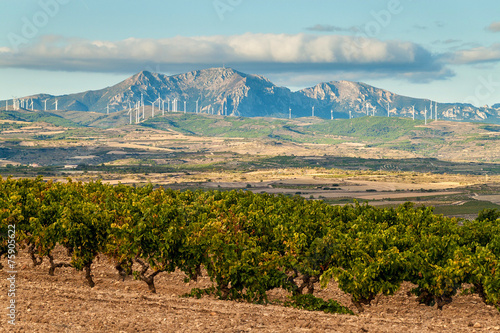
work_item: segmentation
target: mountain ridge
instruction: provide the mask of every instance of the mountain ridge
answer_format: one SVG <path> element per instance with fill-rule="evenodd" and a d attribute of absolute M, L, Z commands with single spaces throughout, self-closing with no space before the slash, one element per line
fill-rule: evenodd
<path fill-rule="evenodd" d="M 186 112 L 196 112 L 251 117 L 275 117 L 288 118 L 290 108 L 293 118 L 313 115 L 322 118 L 341 118 L 358 117 L 367 115 L 413 117 L 413 106 L 416 119 L 424 119 L 427 108 L 427 119 L 435 119 L 434 110 L 430 112 L 431 100 L 399 95 L 364 83 L 343 80 L 317 83 L 317 85 L 294 92 L 287 88 L 277 86 L 264 76 L 240 72 L 231 68 L 210 68 L 169 76 L 162 74 L 142 71 L 112 86 L 96 90 L 58 96 L 43 94 L 34 95 L 20 98 L 26 100 L 33 99 L 33 110 L 44 110 L 46 101 L 48 110 L 54 110 L 57 99 L 58 110 L 89 111 L 101 113 L 114 112 L 128 110 L 142 100 L 147 107 L 151 108 L 154 101 L 156 108 L 173 109 L 173 101 L 178 100 L 177 111 L 184 112 L 184 102 L 186 102 Z M 490 107 L 476 107 L 470 104 L 456 103 L 439 103 L 438 108 L 438 119 L 444 120 L 500 123 L 500 103 Z M 0 101 L 0 109 L 5 109 L 6 101 Z M 13 108 L 13 101 L 8 99 L 9 109 Z M 24 109 L 29 109 L 32 105 L 26 102 Z M 157 101 L 160 96 L 162 101 Z"/>

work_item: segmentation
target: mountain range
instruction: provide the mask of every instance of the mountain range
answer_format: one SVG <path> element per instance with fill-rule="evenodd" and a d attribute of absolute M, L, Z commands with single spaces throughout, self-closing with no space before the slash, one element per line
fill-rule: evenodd
<path fill-rule="evenodd" d="M 56 100 L 58 111 L 90 111 L 103 114 L 119 112 L 123 117 L 127 117 L 125 112 L 142 100 L 150 112 L 155 101 L 155 108 L 174 109 L 173 101 L 177 99 L 177 111 L 184 112 L 184 104 L 187 112 L 196 112 L 248 117 L 269 117 L 288 118 L 291 110 L 292 118 L 314 116 L 324 118 L 346 119 L 350 117 L 360 117 L 365 115 L 411 117 L 415 109 L 415 119 L 425 119 L 427 109 L 427 118 L 435 118 L 435 103 L 430 112 L 431 100 L 406 97 L 362 83 L 347 81 L 332 81 L 294 92 L 287 88 L 277 86 L 263 76 L 243 73 L 230 68 L 212 68 L 171 76 L 143 71 L 113 86 L 98 90 L 58 96 L 43 94 L 28 96 L 18 99 L 24 101 L 24 110 L 55 110 Z M 476 121 L 492 123 L 500 123 L 500 103 L 492 106 L 477 107 L 470 104 L 456 103 L 442 103 L 437 105 L 438 119 L 458 121 Z M 13 109 L 13 100 L 0 101 L 0 110 L 5 110 L 6 106 Z"/>

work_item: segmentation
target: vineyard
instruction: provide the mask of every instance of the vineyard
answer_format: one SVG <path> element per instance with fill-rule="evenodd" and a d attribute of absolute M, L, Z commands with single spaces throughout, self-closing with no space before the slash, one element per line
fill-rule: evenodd
<path fill-rule="evenodd" d="M 475 293 L 486 303 L 500 308 L 500 211 L 485 210 L 473 221 L 463 221 L 434 214 L 432 207 L 415 207 L 409 203 L 393 208 L 376 208 L 366 205 L 331 206 L 321 201 L 240 191 L 177 191 L 149 186 L 135 188 L 123 185 L 112 186 L 97 182 L 46 182 L 42 179 L 0 179 L 0 259 L 21 250 L 28 252 L 35 267 L 47 260 L 50 264 L 48 275 L 55 275 L 60 267 L 72 267 L 85 273 L 86 284 L 94 286 L 92 266 L 98 256 L 105 256 L 114 262 L 117 274 L 122 280 L 131 275 L 147 284 L 152 293 L 156 292 L 155 277 L 164 272 L 183 271 L 186 281 L 196 281 L 201 274 L 208 274 L 213 287 L 192 290 L 187 296 L 199 297 L 209 294 L 221 299 L 242 300 L 255 303 L 269 303 L 268 292 L 279 287 L 289 293 L 289 300 L 281 305 L 335 313 L 354 314 L 351 310 L 334 300 L 325 300 L 313 296 L 315 285 L 323 287 L 336 280 L 340 289 L 350 296 L 359 313 L 380 295 L 390 296 L 396 293 L 404 282 L 410 282 L 414 287 L 411 291 L 420 303 L 440 309 L 449 304 L 457 293 Z M 68 261 L 57 261 L 52 254 L 57 246 L 65 247 Z M 9 240 L 9 229 L 14 224 L 16 232 L 17 250 Z"/>

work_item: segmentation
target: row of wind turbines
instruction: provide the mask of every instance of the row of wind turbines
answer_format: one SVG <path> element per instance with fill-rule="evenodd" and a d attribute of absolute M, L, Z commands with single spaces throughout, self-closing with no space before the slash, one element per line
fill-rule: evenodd
<path fill-rule="evenodd" d="M 169 97 L 162 99 L 159 95 L 156 100 L 147 102 L 151 104 L 151 117 L 155 118 L 156 104 L 158 112 L 165 116 L 165 112 L 187 112 L 187 101 L 183 101 L 183 111 L 179 111 L 179 101 L 177 98 L 171 99 Z M 129 109 L 127 115 L 131 116 L 129 123 L 132 124 L 134 119 L 133 115 L 135 111 L 135 123 L 139 123 L 140 121 L 145 119 L 145 110 L 144 95 L 142 92 L 140 101 L 136 102 L 134 108 L 129 102 Z M 27 98 L 20 99 L 14 98 L 12 108 L 14 110 L 26 109 L 34 111 L 34 102 L 32 98 Z M 423 110 L 425 123 L 427 124 L 428 119 L 433 120 L 433 108 L 434 110 L 434 120 L 438 121 L 438 103 L 430 101 L 429 118 L 427 107 Z M 207 108 L 207 114 L 214 114 L 227 116 L 227 106 L 224 101 L 221 104 L 221 109 L 216 111 L 210 104 Z M 376 111 L 376 107 L 365 103 L 362 110 L 368 116 L 375 116 Z M 199 98 L 196 102 L 195 113 L 202 113 L 199 107 Z M 390 117 L 391 110 L 390 107 L 390 101 L 387 104 L 387 117 Z M 58 98 L 51 104 L 55 106 L 55 111 L 58 111 Z M 47 112 L 47 103 L 48 99 L 43 100 L 44 106 L 43 110 Z M 412 109 L 412 119 L 415 120 L 415 107 L 413 104 Z M 106 114 L 110 115 L 110 105 L 108 104 L 106 108 Z M 290 106 L 288 119 L 292 119 L 292 109 Z M 315 106 L 312 106 L 312 117 L 315 117 Z M 9 100 L 6 100 L 6 110 L 9 110 Z M 334 120 L 334 112 L 331 108 L 331 119 Z M 353 119 L 352 111 L 349 111 L 349 119 Z M 167 106 L 165 109 L 165 103 Z"/>
<path fill-rule="evenodd" d="M 375 116 L 376 108 L 371 105 L 371 115 L 370 112 L 368 103 L 365 103 L 362 110 L 366 113 L 366 116 Z M 434 101 L 434 120 L 437 121 L 438 119 L 438 103 Z M 430 101 L 430 120 L 432 120 L 433 114 L 432 109 L 433 111 L 433 101 Z M 424 115 L 425 123 L 426 125 L 428 119 L 427 115 L 428 111 L 426 106 L 424 110 Z M 387 104 L 387 117 L 390 117 L 390 101 Z M 415 104 L 412 107 L 412 119 L 415 120 Z M 314 117 L 315 115 L 315 106 L 312 106 L 312 111 L 311 116 Z M 290 106 L 289 111 L 289 119 L 292 119 L 292 109 Z M 334 118 L 334 112 L 331 108 L 331 120 L 335 119 Z M 350 109 L 349 114 L 349 119 L 353 118 L 352 112 Z"/>
<path fill-rule="evenodd" d="M 17 110 L 24 109 L 28 110 L 35 111 L 34 106 L 34 102 L 32 98 L 27 98 L 19 99 L 16 98 L 12 99 L 12 110 Z M 58 99 L 55 99 L 55 102 L 52 104 L 55 105 L 55 111 L 58 111 Z M 44 110 L 42 111 L 47 111 L 47 103 L 48 99 L 42 101 L 44 104 Z M 6 100 L 5 110 L 8 110 L 10 105 L 9 104 L 9 100 Z"/>
<path fill-rule="evenodd" d="M 187 113 L 187 101 L 183 101 L 183 109 L 182 112 L 179 108 L 179 102 L 182 102 L 176 98 L 172 99 L 168 97 L 166 99 L 162 99 L 160 95 L 156 100 L 147 102 L 151 104 L 151 116 L 153 119 L 156 115 L 156 110 L 164 116 L 166 112 L 180 112 Z M 134 106 L 129 103 L 129 109 L 127 115 L 129 115 L 129 123 L 133 125 L 135 117 L 135 123 L 139 123 L 141 120 L 145 120 L 146 116 L 145 108 L 144 95 L 142 92 L 140 101 L 137 101 Z M 227 110 L 227 106 L 224 100 L 221 104 L 221 109 L 216 111 L 216 107 L 212 107 L 212 105 L 208 105 L 206 113 L 214 115 L 217 111 L 217 115 L 228 115 Z M 195 113 L 203 113 L 199 106 L 199 100 L 200 99 L 196 100 Z M 109 115 L 109 104 L 107 108 L 107 112 Z M 157 104 L 157 109 L 154 108 Z"/>

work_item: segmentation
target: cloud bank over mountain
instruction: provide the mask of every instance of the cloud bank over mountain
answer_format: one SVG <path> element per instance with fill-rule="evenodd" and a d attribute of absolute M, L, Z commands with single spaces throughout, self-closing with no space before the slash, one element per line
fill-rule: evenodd
<path fill-rule="evenodd" d="M 410 80 L 430 80 L 446 78 L 453 75 L 452 71 L 445 67 L 439 55 L 435 55 L 419 45 L 411 42 L 393 40 L 386 41 L 370 38 L 337 35 L 291 34 L 270 34 L 246 33 L 241 35 L 223 36 L 176 37 L 161 39 L 148 39 L 130 38 L 118 41 L 90 40 L 57 36 L 44 36 L 36 42 L 25 47 L 20 47 L 18 52 L 6 47 L 0 49 L 0 67 L 7 67 L 50 70 L 128 73 L 143 69 L 147 66 L 156 65 L 174 72 L 189 70 L 193 67 L 211 67 L 225 64 L 242 69 L 266 73 L 289 72 L 296 73 L 330 71 L 372 72 L 380 76 L 391 76 L 397 73 Z"/>

